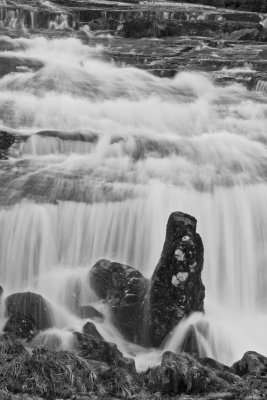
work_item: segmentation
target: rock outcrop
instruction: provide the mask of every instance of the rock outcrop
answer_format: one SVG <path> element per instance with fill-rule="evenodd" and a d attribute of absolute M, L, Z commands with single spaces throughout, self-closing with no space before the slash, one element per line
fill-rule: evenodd
<path fill-rule="evenodd" d="M 10 148 L 15 141 L 15 138 L 11 135 L 8 133 L 4 131 L 0 131 L 0 160 L 3 159 L 7 159 L 7 156 L 9 148 Z"/>
<path fill-rule="evenodd" d="M 98 338 L 96 338 L 90 335 L 84 334 L 77 332 L 73 332 L 76 339 L 76 350 L 78 351 L 79 355 L 86 359 L 94 360 L 104 362 L 110 365 L 123 367 L 130 370 L 135 371 L 135 364 L 133 359 L 124 358 L 122 353 L 118 349 L 117 345 L 113 343 L 110 343 Z"/>
<path fill-rule="evenodd" d="M 241 360 L 240 360 L 233 364 L 232 368 L 238 376 L 251 375 L 258 376 L 267 375 L 267 357 L 264 356 L 256 352 L 252 351 L 247 351 L 244 355 Z"/>
<path fill-rule="evenodd" d="M 41 295 L 29 292 L 24 292 L 22 293 L 16 293 L 11 295 L 6 298 L 5 307 L 6 305 L 6 314 L 9 318 L 3 330 L 9 332 L 19 337 L 30 339 L 35 332 L 47 329 L 52 327 L 51 310 L 51 306 L 44 299 Z"/>
<path fill-rule="evenodd" d="M 147 290 L 148 282 L 139 271 L 130 266 L 106 260 L 99 260 L 93 267 L 90 272 L 90 281 L 91 285 L 100 299 L 106 300 L 109 304 L 113 320 L 115 324 L 124 336 L 129 340 L 135 343 L 144 344 L 145 339 L 144 330 L 145 300 Z"/>
<path fill-rule="evenodd" d="M 196 232 L 196 219 L 189 215 L 179 212 L 171 213 L 167 226 L 166 238 L 160 260 L 152 277 L 150 294 L 151 340 L 152 344 L 156 347 L 160 345 L 168 333 L 186 316 L 195 311 L 204 312 L 204 304 L 205 288 L 201 279 L 201 274 L 203 266 L 203 246 L 201 238 Z"/>
<path fill-rule="evenodd" d="M 150 369 L 146 374 L 146 382 L 151 391 L 159 392 L 163 394 L 176 395 L 183 393 L 190 394 L 203 394 L 213 392 L 226 392 L 231 390 L 231 386 L 228 381 L 223 378 L 218 376 L 215 369 L 211 369 L 203 365 L 187 353 L 177 354 L 170 352 L 165 352 L 162 358 L 161 365 Z M 229 375 L 233 375 L 233 378 L 236 382 L 236 387 L 237 389 L 239 384 L 241 389 L 244 384 L 243 380 L 236 376 L 236 381 L 234 375 L 228 372 Z"/>
<path fill-rule="evenodd" d="M 103 338 L 98 331 L 95 325 L 91 322 L 87 322 L 83 327 L 82 332 L 83 330 L 83 333 L 92 337 L 99 340 L 103 340 Z"/>

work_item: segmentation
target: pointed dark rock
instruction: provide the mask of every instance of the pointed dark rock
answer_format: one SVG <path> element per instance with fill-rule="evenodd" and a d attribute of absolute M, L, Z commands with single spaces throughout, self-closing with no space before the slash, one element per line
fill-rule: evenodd
<path fill-rule="evenodd" d="M 201 274 L 203 267 L 203 254 L 204 250 L 201 238 L 196 232 L 196 219 L 190 215 L 179 212 L 174 212 L 169 218 L 167 226 L 166 238 L 160 260 L 156 268 L 151 281 L 150 300 L 151 324 L 150 328 L 152 345 L 158 347 L 162 342 L 170 331 L 185 317 L 196 311 L 200 312 L 204 312 L 204 304 L 205 288 L 201 279 Z"/>

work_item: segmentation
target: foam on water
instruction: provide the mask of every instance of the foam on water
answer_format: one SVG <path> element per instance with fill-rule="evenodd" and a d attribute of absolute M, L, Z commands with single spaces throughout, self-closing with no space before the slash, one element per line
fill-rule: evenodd
<path fill-rule="evenodd" d="M 215 86 L 206 74 L 189 72 L 179 74 L 173 79 L 161 79 L 134 68 L 121 68 L 105 61 L 105 49 L 101 47 L 88 47 L 73 39 L 55 40 L 35 39 L 14 39 L 14 50 L 5 55 L 40 59 L 45 66 L 37 71 L 12 73 L 0 79 L 0 128 L 23 134 L 23 140 L 13 146 L 10 159 L 0 173 L 0 191 L 2 207 L 0 211 L 0 273 L 5 295 L 20 290 L 32 290 L 42 294 L 53 306 L 55 328 L 36 339 L 38 343 L 49 343 L 54 348 L 72 347 L 70 331 L 81 329 L 84 322 L 74 312 L 76 306 L 92 304 L 102 308 L 88 282 L 88 272 L 95 261 L 103 257 L 134 265 L 147 277 L 151 276 L 161 252 L 167 219 L 172 211 L 179 210 L 194 215 L 198 220 L 198 231 L 203 238 L 205 253 L 203 279 L 207 289 L 206 315 L 195 314 L 177 327 L 165 343 L 165 349 L 178 350 L 188 330 L 193 326 L 197 334 L 201 354 L 211 356 L 228 364 L 239 358 L 245 350 L 256 350 L 267 355 L 266 339 L 267 275 L 266 265 L 267 217 L 265 210 L 267 199 L 266 173 L 267 169 L 266 132 L 267 99 L 255 92 L 248 92 L 242 85 Z M 105 321 L 96 325 L 105 339 L 115 342 L 126 355 L 135 354 L 138 369 L 160 362 L 160 351 L 146 350 L 128 343 L 119 334 L 105 311 Z"/>

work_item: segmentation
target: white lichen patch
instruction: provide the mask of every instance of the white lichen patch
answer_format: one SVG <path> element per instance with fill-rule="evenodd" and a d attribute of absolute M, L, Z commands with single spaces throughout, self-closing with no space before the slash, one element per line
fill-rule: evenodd
<path fill-rule="evenodd" d="M 188 273 L 186 272 L 180 272 L 176 275 L 173 275 L 172 278 L 172 285 L 177 287 L 179 285 L 182 283 L 184 283 L 188 278 Z"/>
<path fill-rule="evenodd" d="M 197 264 L 195 261 L 193 264 L 189 266 L 190 272 L 194 272 L 197 265 Z"/>
<path fill-rule="evenodd" d="M 190 240 L 189 236 L 184 236 L 182 239 L 182 241 L 189 241 Z"/>
<path fill-rule="evenodd" d="M 180 248 L 177 248 L 175 251 L 175 257 L 177 260 L 178 261 L 184 261 L 185 254 L 184 253 Z"/>

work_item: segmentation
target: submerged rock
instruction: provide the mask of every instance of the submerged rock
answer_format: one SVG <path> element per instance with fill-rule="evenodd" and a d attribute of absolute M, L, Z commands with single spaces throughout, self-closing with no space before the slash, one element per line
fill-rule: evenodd
<path fill-rule="evenodd" d="M 102 313 L 97 310 L 92 306 L 80 306 L 79 309 L 79 316 L 82 318 L 88 318 L 93 319 L 104 320 L 104 317 Z"/>
<path fill-rule="evenodd" d="M 103 338 L 100 334 L 95 326 L 92 322 L 87 322 L 83 327 L 82 332 L 83 330 L 83 333 L 92 337 L 99 340 L 103 340 Z"/>
<path fill-rule="evenodd" d="M 51 307 L 40 294 L 28 292 L 16 293 L 11 295 L 6 298 L 5 307 L 6 305 L 6 314 L 9 318 L 4 328 L 7 331 L 24 338 L 31 338 L 33 334 L 33 331 L 45 330 L 53 326 L 51 316 Z"/>
<path fill-rule="evenodd" d="M 195 311 L 204 312 L 204 304 L 205 288 L 201 279 L 201 274 L 203 266 L 203 246 L 201 238 L 196 232 L 196 219 L 189 215 L 179 212 L 171 213 L 167 226 L 166 238 L 160 260 L 156 268 L 151 281 L 150 300 L 151 324 L 150 328 L 152 345 L 159 346 L 170 331 L 185 317 Z"/>
<path fill-rule="evenodd" d="M 109 304 L 114 323 L 125 337 L 132 342 L 140 344 L 145 344 L 144 326 L 145 304 L 145 297 L 147 292 L 148 282 L 138 270 L 130 266 L 106 260 L 99 260 L 93 267 L 90 272 L 90 282 L 96 293 L 101 299 L 105 299 Z"/>

